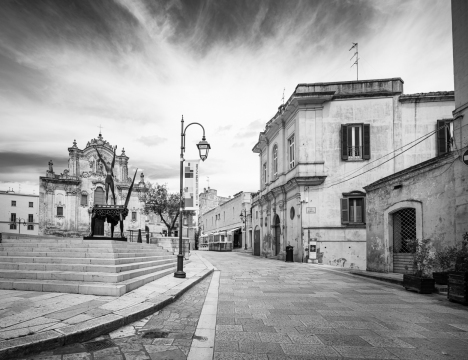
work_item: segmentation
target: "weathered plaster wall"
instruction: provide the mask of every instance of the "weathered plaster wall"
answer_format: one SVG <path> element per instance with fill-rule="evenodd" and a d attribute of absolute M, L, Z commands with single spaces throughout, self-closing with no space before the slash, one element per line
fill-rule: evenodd
<path fill-rule="evenodd" d="M 389 227 L 385 222 L 385 214 L 388 209 L 393 206 L 396 212 L 399 208 L 398 204 L 401 204 L 402 208 L 407 207 L 404 201 L 421 203 L 422 212 L 422 224 L 419 230 L 422 238 L 432 239 L 436 247 L 446 244 L 453 244 L 461 239 L 456 236 L 456 226 L 455 217 L 456 207 L 455 203 L 456 197 L 455 184 L 453 173 L 452 162 L 457 159 L 450 155 L 430 166 L 412 172 L 404 173 L 375 189 L 367 189 L 367 270 L 384 272 L 392 271 L 392 260 L 393 245 L 390 240 L 391 236 Z M 394 185 L 402 185 L 401 189 L 394 189 Z M 387 218 L 391 228 L 391 214 Z"/>

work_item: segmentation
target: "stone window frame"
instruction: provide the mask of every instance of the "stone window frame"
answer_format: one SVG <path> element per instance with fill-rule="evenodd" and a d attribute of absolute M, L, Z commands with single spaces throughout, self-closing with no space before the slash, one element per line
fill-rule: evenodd
<path fill-rule="evenodd" d="M 11 207 L 16 207 L 16 201 L 15 200 L 11 200 Z"/>
<path fill-rule="evenodd" d="M 366 228 L 366 193 L 361 191 L 353 191 L 346 193 L 342 193 L 342 197 L 340 200 L 340 206 L 341 224 L 350 227 L 359 227 Z M 361 217 L 362 221 L 358 222 L 350 221 L 349 217 L 350 211 L 350 200 L 354 199 L 362 199 L 363 203 L 362 202 Z M 346 212 L 346 218 L 344 213 Z"/>
<path fill-rule="evenodd" d="M 390 206 L 384 210 L 384 242 L 385 258 L 389 259 L 387 265 L 387 272 L 393 272 L 393 214 L 402 209 L 407 208 L 414 208 L 416 212 L 416 239 L 423 239 L 423 235 L 424 236 L 422 223 L 423 221 L 423 211 L 422 202 L 418 200 L 402 200 Z"/>
<path fill-rule="evenodd" d="M 34 207 L 34 202 L 29 202 L 29 207 L 32 208 Z"/>

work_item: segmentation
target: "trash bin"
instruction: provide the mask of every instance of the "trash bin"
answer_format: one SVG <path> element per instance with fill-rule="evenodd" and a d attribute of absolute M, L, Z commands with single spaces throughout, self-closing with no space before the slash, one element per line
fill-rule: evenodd
<path fill-rule="evenodd" d="M 288 245 L 287 247 L 286 245 L 286 262 L 294 262 L 293 259 L 293 246 Z"/>

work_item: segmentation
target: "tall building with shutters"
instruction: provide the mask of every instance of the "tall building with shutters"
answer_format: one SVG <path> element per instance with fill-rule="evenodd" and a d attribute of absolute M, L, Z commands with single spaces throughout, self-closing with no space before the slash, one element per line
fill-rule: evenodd
<path fill-rule="evenodd" d="M 412 269 L 412 255 L 406 245 L 408 238 L 431 239 L 433 246 L 438 249 L 448 245 L 460 244 L 468 230 L 468 53 L 468 44 L 466 40 L 468 32 L 468 3 L 464 0 L 452 0 L 452 18 L 455 101 L 453 113 L 445 117 L 437 118 L 437 133 L 429 139 L 431 143 L 436 142 L 436 150 L 430 158 L 421 157 L 419 162 L 369 184 L 365 188 L 367 195 L 368 216 L 367 221 L 367 269 L 373 271 L 404 273 Z M 419 110 L 415 102 L 414 109 Z"/>
<path fill-rule="evenodd" d="M 94 147 L 98 149 L 107 165 L 111 165 L 113 157 L 113 146 L 100 135 L 96 138 L 91 139 L 83 149 L 78 148 L 76 141 L 68 149 L 68 167 L 59 174 L 54 171 L 52 159 L 45 176 L 39 177 L 39 235 L 78 236 L 88 235 L 90 231 L 91 209 L 94 204 L 105 204 L 105 185 L 106 171 L 104 166 L 101 162 Z M 140 179 L 136 179 L 128 206 L 129 213 L 124 222 L 124 230 L 145 230 L 146 217 L 144 213 L 144 204 L 141 200 L 141 196 L 144 189 L 144 177 L 141 172 Z M 129 158 L 122 147 L 120 155 L 116 154 L 114 169 L 113 168 L 116 200 L 117 204 L 124 204 L 134 174 L 129 174 L 128 162 Z M 110 235 L 110 225 L 99 220 L 97 235 Z M 111 191 L 109 191 L 109 204 L 113 203 Z M 120 232 L 117 228 L 116 233 Z"/>
<path fill-rule="evenodd" d="M 367 218 L 365 185 L 432 158 L 446 151 L 445 140 L 435 136 L 425 138 L 430 133 L 434 134 L 442 122 L 449 124 L 454 108 L 454 92 L 442 92 L 404 95 L 402 78 L 323 83 L 299 84 L 286 103 L 280 106 L 275 116 L 267 122 L 253 149 L 259 156 L 259 193 L 252 196 L 252 221 L 255 255 L 284 259 L 286 245 L 293 246 L 294 261 L 305 261 L 308 255 L 306 249 L 310 243 L 316 244 L 316 257 L 319 263 L 362 269 L 366 269 L 366 228 Z M 437 134 L 441 137 L 450 135 L 451 126 L 445 127 Z"/>

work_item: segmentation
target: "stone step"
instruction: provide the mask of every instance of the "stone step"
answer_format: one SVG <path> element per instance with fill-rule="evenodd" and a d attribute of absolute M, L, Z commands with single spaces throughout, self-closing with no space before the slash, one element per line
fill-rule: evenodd
<path fill-rule="evenodd" d="M 94 272 L 115 273 L 119 273 L 132 270 L 145 268 L 174 262 L 175 260 L 174 256 L 172 256 L 167 259 L 160 259 L 151 261 L 137 262 L 130 264 L 109 265 L 95 264 L 78 264 L 74 263 L 74 259 L 71 260 L 72 263 L 62 263 L 58 264 L 42 263 L 0 262 L 0 270 L 39 271 L 53 271 Z"/>
<path fill-rule="evenodd" d="M 173 267 L 164 269 L 153 273 L 144 275 L 118 283 L 103 283 L 72 281 L 48 280 L 0 279 L 0 289 L 9 290 L 36 291 L 50 292 L 71 293 L 104 296 L 120 296 L 145 284 L 171 274 L 176 270 L 176 264 Z"/>
<path fill-rule="evenodd" d="M 146 244 L 146 239 L 142 240 L 145 242 L 139 243 L 135 241 L 132 242 L 115 240 L 92 240 L 74 239 L 58 238 L 46 240 L 28 239 L 2 239 L 1 243 L 4 244 L 85 244 L 98 246 L 105 245 L 126 246 L 124 245 L 133 246 L 154 246 L 154 244 Z"/>
<path fill-rule="evenodd" d="M 124 253 L 130 253 L 128 252 L 136 253 L 140 253 L 145 254 L 149 252 L 152 253 L 168 253 L 168 251 L 160 248 L 138 249 L 129 248 L 127 249 L 116 249 L 108 248 L 110 249 L 102 248 L 73 248 L 69 247 L 65 248 L 55 247 L 57 248 L 47 247 L 34 248 L 26 247 L 18 247 L 4 248 L 0 247 L 0 252 L 22 252 L 26 253 L 47 252 L 68 252 L 72 251 L 92 253 L 117 253 L 115 254 Z"/>
<path fill-rule="evenodd" d="M 174 267 L 176 263 L 176 258 L 172 262 L 155 266 L 125 271 L 118 273 L 90 272 L 68 271 L 39 271 L 17 270 L 0 270 L 0 278 L 7 279 L 22 279 L 45 280 L 77 281 L 88 282 L 113 283 L 117 283 L 162 270 Z"/>
<path fill-rule="evenodd" d="M 169 259 L 173 259 L 175 255 L 169 254 L 164 255 L 148 256 L 141 257 L 119 258 L 83 258 L 61 257 L 44 257 L 22 256 L 14 256 L 10 257 L 6 256 L 0 256 L 0 263 L 21 263 L 56 264 L 83 264 L 106 265 L 117 265 L 130 264 L 138 262 L 152 261 Z"/>
<path fill-rule="evenodd" d="M 95 242 L 81 243 L 59 242 L 44 242 L 46 243 L 30 242 L 24 243 L 20 242 L 10 243 L 6 243 L 4 241 L 0 243 L 0 247 L 10 248 L 19 247 L 58 247 L 62 248 L 66 247 L 79 248 L 114 248 L 121 249 L 132 248 L 139 249 L 158 248 L 162 248 L 156 244 L 135 243 L 119 242 L 105 243 Z"/>
<path fill-rule="evenodd" d="M 169 252 L 157 251 L 151 251 L 135 253 L 136 252 L 116 253 L 110 252 L 106 253 L 92 252 L 72 251 L 66 252 L 57 252 L 53 251 L 45 252 L 36 252 L 10 251 L 0 251 L 0 256 L 17 257 L 49 257 L 72 258 L 111 258 L 115 259 L 120 258 L 126 258 L 165 255 L 170 254 Z"/>

